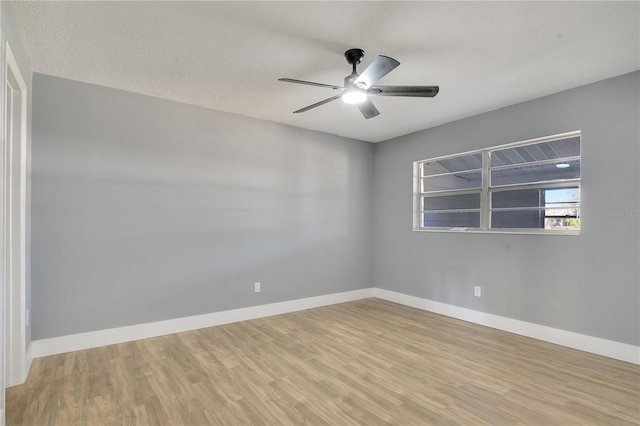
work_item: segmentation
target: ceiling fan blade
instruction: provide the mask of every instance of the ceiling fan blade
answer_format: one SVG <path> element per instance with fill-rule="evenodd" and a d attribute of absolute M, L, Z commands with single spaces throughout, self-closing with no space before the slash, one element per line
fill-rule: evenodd
<path fill-rule="evenodd" d="M 292 113 L 301 113 L 325 104 L 340 98 L 342 96 L 342 92 L 341 94 L 336 95 L 324 100 L 308 106 L 304 108 L 295 111 Z"/>
<path fill-rule="evenodd" d="M 344 89 L 344 87 L 338 86 L 319 83 L 312 82 L 300 80 L 287 78 L 279 78 L 278 81 L 281 81 L 291 83 L 292 83 L 315 86 L 320 87 L 331 88 L 336 90 L 339 89 Z"/>
<path fill-rule="evenodd" d="M 437 95 L 439 91 L 439 86 L 371 86 L 368 90 L 368 95 L 387 96 L 419 97 L 433 97 Z"/>
<path fill-rule="evenodd" d="M 365 118 L 365 119 L 369 119 L 374 117 L 380 114 L 380 113 L 375 106 L 371 101 L 372 100 L 367 99 L 365 102 L 357 104 L 358 108 Z"/>
<path fill-rule="evenodd" d="M 367 89 L 376 82 L 398 66 L 400 63 L 394 59 L 386 56 L 380 55 L 366 68 L 354 82 L 355 85 Z"/>

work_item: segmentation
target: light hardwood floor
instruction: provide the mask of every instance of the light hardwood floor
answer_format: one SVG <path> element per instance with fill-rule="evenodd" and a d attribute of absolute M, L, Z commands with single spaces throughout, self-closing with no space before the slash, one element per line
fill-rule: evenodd
<path fill-rule="evenodd" d="M 592 424 L 605 425 L 640 424 L 640 370 L 639 366 L 530 339 L 376 299 L 364 300 L 150 339 L 35 359 L 26 384 L 7 390 L 7 425 L 136 424 L 188 425 L 381 424 L 549 425 Z"/>

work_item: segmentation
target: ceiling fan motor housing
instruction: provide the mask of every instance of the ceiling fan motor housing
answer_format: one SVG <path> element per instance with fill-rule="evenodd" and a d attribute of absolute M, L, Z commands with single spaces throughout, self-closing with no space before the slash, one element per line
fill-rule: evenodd
<path fill-rule="evenodd" d="M 345 57 L 348 63 L 355 66 L 355 65 L 359 64 L 364 56 L 365 52 L 361 49 L 353 48 L 355 49 L 350 49 L 345 52 Z"/>

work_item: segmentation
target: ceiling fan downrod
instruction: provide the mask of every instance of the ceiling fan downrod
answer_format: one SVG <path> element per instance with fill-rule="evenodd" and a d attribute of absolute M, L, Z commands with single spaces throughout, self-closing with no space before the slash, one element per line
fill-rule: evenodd
<path fill-rule="evenodd" d="M 352 71 L 351 75 L 345 77 L 344 82 L 344 86 L 347 87 L 353 83 L 353 82 L 359 75 L 356 70 L 356 66 L 360 63 L 363 58 L 365 53 L 362 49 L 355 48 L 347 50 L 344 54 L 346 59 L 348 63 L 352 65 Z"/>

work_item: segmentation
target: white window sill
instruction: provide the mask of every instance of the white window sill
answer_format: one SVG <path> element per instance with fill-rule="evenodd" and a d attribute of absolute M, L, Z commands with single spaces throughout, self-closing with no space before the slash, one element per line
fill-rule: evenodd
<path fill-rule="evenodd" d="M 514 235 L 512 234 L 521 235 L 568 235 L 577 236 L 581 235 L 581 230 L 558 230 L 554 231 L 548 230 L 519 229 L 497 230 L 463 229 L 459 228 L 425 229 L 420 228 L 418 229 L 413 229 L 414 232 L 456 233 L 461 234 L 505 234 Z"/>

